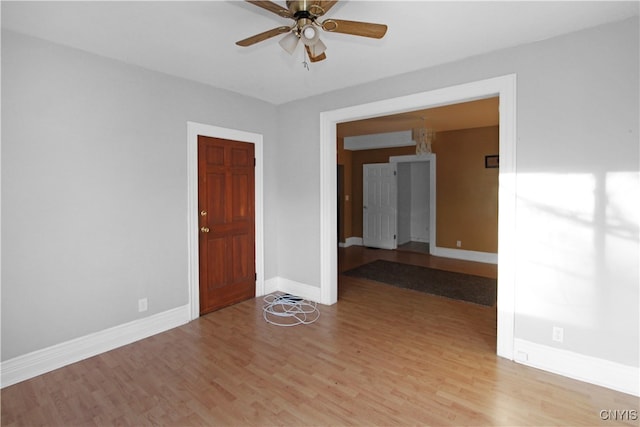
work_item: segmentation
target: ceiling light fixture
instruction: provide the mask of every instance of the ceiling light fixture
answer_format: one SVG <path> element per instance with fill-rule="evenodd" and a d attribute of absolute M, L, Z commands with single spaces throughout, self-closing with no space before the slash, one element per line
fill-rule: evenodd
<path fill-rule="evenodd" d="M 366 22 L 336 19 L 319 20 L 339 1 L 286 0 L 286 9 L 272 1 L 254 1 L 246 0 L 246 1 L 281 17 L 295 20 L 294 24 L 290 26 L 280 26 L 254 35 L 235 43 L 240 46 L 247 47 L 285 33 L 290 33 L 280 41 L 280 45 L 289 53 L 293 54 L 300 40 L 304 44 L 306 53 L 311 63 L 326 60 L 326 46 L 319 40 L 319 32 L 323 31 L 380 39 L 386 34 L 387 25 Z"/>
<path fill-rule="evenodd" d="M 279 41 L 280 46 L 291 55 L 293 54 L 298 44 L 299 40 L 299 36 L 294 32 L 290 32 Z"/>
<path fill-rule="evenodd" d="M 312 46 L 316 44 L 319 40 L 319 31 L 315 28 L 314 28 L 312 24 L 308 24 L 301 28 L 300 37 L 303 43 L 307 46 Z"/>
<path fill-rule="evenodd" d="M 319 30 L 312 24 L 305 24 L 304 26 L 300 27 L 281 38 L 279 43 L 282 48 L 291 55 L 294 53 L 300 41 L 304 44 L 306 53 L 309 58 L 312 62 L 319 60 L 324 59 L 323 55 L 327 48 L 327 46 L 319 39 Z M 303 63 L 306 69 L 310 69 L 306 60 Z"/>
<path fill-rule="evenodd" d="M 318 57 L 324 53 L 327 48 L 325 44 L 319 39 L 318 39 L 316 43 L 309 47 L 311 53 L 310 54 L 311 57 Z"/>
<path fill-rule="evenodd" d="M 434 129 L 428 129 L 426 125 L 426 119 L 422 118 L 424 122 L 424 126 L 420 128 L 416 128 L 412 130 L 412 138 L 416 143 L 416 155 L 426 155 L 432 153 L 432 144 L 435 139 L 436 133 Z"/>

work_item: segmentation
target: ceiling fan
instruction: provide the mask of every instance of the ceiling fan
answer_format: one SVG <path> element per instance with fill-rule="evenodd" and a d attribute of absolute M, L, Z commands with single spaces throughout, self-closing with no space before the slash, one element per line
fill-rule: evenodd
<path fill-rule="evenodd" d="M 270 1 L 257 1 L 245 0 L 248 2 L 285 18 L 292 19 L 296 22 L 291 26 L 282 26 L 266 31 L 236 42 L 237 45 L 245 47 L 261 42 L 281 34 L 289 33 L 278 42 L 289 54 L 293 54 L 298 44 L 302 41 L 311 63 L 326 59 L 326 45 L 319 39 L 320 29 L 325 31 L 381 39 L 387 31 L 387 25 L 372 23 L 335 19 L 327 19 L 320 22 L 319 18 L 326 14 L 338 1 L 308 1 L 304 0 L 296 1 L 286 0 L 286 8 Z"/>

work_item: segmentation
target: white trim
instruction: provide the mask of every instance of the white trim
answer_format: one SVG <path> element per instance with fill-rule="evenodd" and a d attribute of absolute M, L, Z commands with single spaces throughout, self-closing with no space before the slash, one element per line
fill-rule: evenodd
<path fill-rule="evenodd" d="M 464 250 L 459 249 L 438 247 L 434 245 L 430 245 L 430 255 L 456 259 L 493 264 L 498 264 L 498 254 L 484 252 Z M 353 246 L 363 246 L 362 238 L 358 237 L 348 237 L 345 243 L 339 243 L 339 247 L 346 248 Z M 411 241 L 430 243 L 425 239 L 415 238 L 411 238 Z"/>
<path fill-rule="evenodd" d="M 9 386 L 68 365 L 131 343 L 185 324 L 189 321 L 189 308 L 187 304 L 170 310 L 78 338 L 36 351 L 2 362 L 0 366 L 2 388 Z"/>
<path fill-rule="evenodd" d="M 425 155 L 414 155 L 392 156 L 389 159 L 390 162 L 400 163 L 401 162 L 429 162 L 429 234 L 428 240 L 429 246 L 429 253 L 435 255 L 434 251 L 437 249 L 436 244 L 437 240 L 436 239 L 436 192 L 437 176 L 436 172 L 437 168 L 436 153 L 430 153 Z"/>
<path fill-rule="evenodd" d="M 410 239 L 411 242 L 428 243 L 429 243 L 429 238 L 427 238 L 419 236 L 411 236 Z"/>
<path fill-rule="evenodd" d="M 498 285 L 497 355 L 513 360 L 515 277 L 515 244 L 516 198 L 515 187 L 516 163 L 516 75 L 513 74 L 465 84 L 324 112 L 320 114 L 320 278 L 321 303 L 332 304 L 337 302 L 337 212 L 336 147 L 336 127 L 338 123 L 434 107 L 496 96 L 500 97 L 499 130 L 500 148 L 498 242 L 499 254 Z"/>
<path fill-rule="evenodd" d="M 516 362 L 564 376 L 633 395 L 640 396 L 640 368 L 621 364 L 565 350 L 547 346 L 519 339 L 514 339 L 514 347 L 516 356 Z"/>
<path fill-rule="evenodd" d="M 266 294 L 269 294 L 275 292 L 282 292 L 292 294 L 314 302 L 320 302 L 320 289 L 317 287 L 280 277 L 268 279 L 265 284 Z"/>
<path fill-rule="evenodd" d="M 276 277 L 265 280 L 264 286 L 265 294 L 269 294 L 279 291 L 278 284 L 279 278 L 277 277 Z"/>
<path fill-rule="evenodd" d="M 517 142 L 516 121 L 516 74 L 500 78 L 496 84 L 499 88 L 499 146 L 500 164 L 498 180 L 499 184 L 498 193 L 498 262 L 497 275 L 498 281 L 497 304 L 497 355 L 513 360 L 514 351 L 515 323 L 516 251 L 516 204 L 517 200 L 516 183 L 517 172 L 516 165 L 516 146 Z"/>
<path fill-rule="evenodd" d="M 320 117 L 320 216 L 320 298 L 319 302 L 326 305 L 337 303 L 337 279 L 338 275 L 337 248 L 337 165 L 336 159 L 337 153 L 336 145 L 337 137 L 336 126 L 342 116 L 336 112 L 321 112 Z"/>
<path fill-rule="evenodd" d="M 430 250 L 430 254 L 436 256 L 457 259 L 477 262 L 494 264 L 498 264 L 498 254 L 476 251 L 440 247 L 433 245 Z"/>
<path fill-rule="evenodd" d="M 361 246 L 363 245 L 363 241 L 362 237 L 347 237 L 349 238 L 345 239 L 345 243 L 339 243 L 339 247 L 347 248 L 351 246 Z"/>
<path fill-rule="evenodd" d="M 320 302 L 320 289 L 317 287 L 277 276 L 278 277 L 271 278 L 265 281 L 265 294 L 269 294 L 275 292 L 282 292 L 294 295 L 316 302 Z"/>
<path fill-rule="evenodd" d="M 254 154 L 256 159 L 255 176 L 255 258 L 257 279 L 256 284 L 256 296 L 261 296 L 265 294 L 264 277 L 264 227 L 263 204 L 263 136 L 259 134 L 192 122 L 187 122 L 187 167 L 188 195 L 187 199 L 188 271 L 188 283 L 190 314 L 191 321 L 199 317 L 199 267 L 198 226 L 199 222 L 198 213 L 198 170 L 197 141 L 198 135 L 253 143 L 255 148 Z"/>

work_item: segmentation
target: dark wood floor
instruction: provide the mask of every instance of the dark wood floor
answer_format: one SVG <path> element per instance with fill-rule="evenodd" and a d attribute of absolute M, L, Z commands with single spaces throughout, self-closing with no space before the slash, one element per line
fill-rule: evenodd
<path fill-rule="evenodd" d="M 60 426 L 121 425 L 229 426 L 430 425 L 586 426 L 622 424 L 599 419 L 602 409 L 638 409 L 638 398 L 533 369 L 495 357 L 495 309 L 341 276 L 338 304 L 320 307 L 320 320 L 310 325 L 290 327 L 269 326 L 263 319 L 261 298 L 253 299 L 207 315 L 174 329 L 1 390 L 3 426 L 56 425 Z M 391 259 L 401 256 L 413 263 L 495 276 L 495 266 L 457 262 L 413 254 L 352 248 L 340 251 L 341 270 L 377 258 Z"/>
<path fill-rule="evenodd" d="M 348 248 L 340 248 L 338 252 L 338 257 L 339 271 L 341 272 L 377 259 L 383 259 L 451 271 L 482 276 L 492 278 L 497 278 L 497 265 L 491 264 L 467 261 L 431 256 L 426 253 L 423 244 L 411 243 L 403 246 L 398 250 L 371 249 L 359 246 L 352 246 Z"/>

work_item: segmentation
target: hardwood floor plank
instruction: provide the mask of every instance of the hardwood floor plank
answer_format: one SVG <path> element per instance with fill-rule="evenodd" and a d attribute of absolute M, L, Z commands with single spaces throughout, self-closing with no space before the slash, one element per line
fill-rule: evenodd
<path fill-rule="evenodd" d="M 575 425 L 639 425 L 633 420 L 602 421 L 599 416 L 600 410 L 640 410 L 637 397 L 572 380 L 501 359 L 495 355 L 496 308 L 456 301 L 340 275 L 339 302 L 332 306 L 320 306 L 320 320 L 310 325 L 280 328 L 264 322 L 261 297 L 211 313 L 183 326 L 3 389 L 1 393 L 1 426 L 49 425 L 53 426 L 174 425 L 178 426 L 245 425 L 502 425 L 506 426 Z M 348 253 L 341 251 L 340 269 L 360 264 L 376 258 L 407 259 L 417 265 L 435 266 L 472 274 L 495 275 L 495 269 L 486 265 L 435 259 L 412 253 L 399 254 L 358 248 Z"/>

